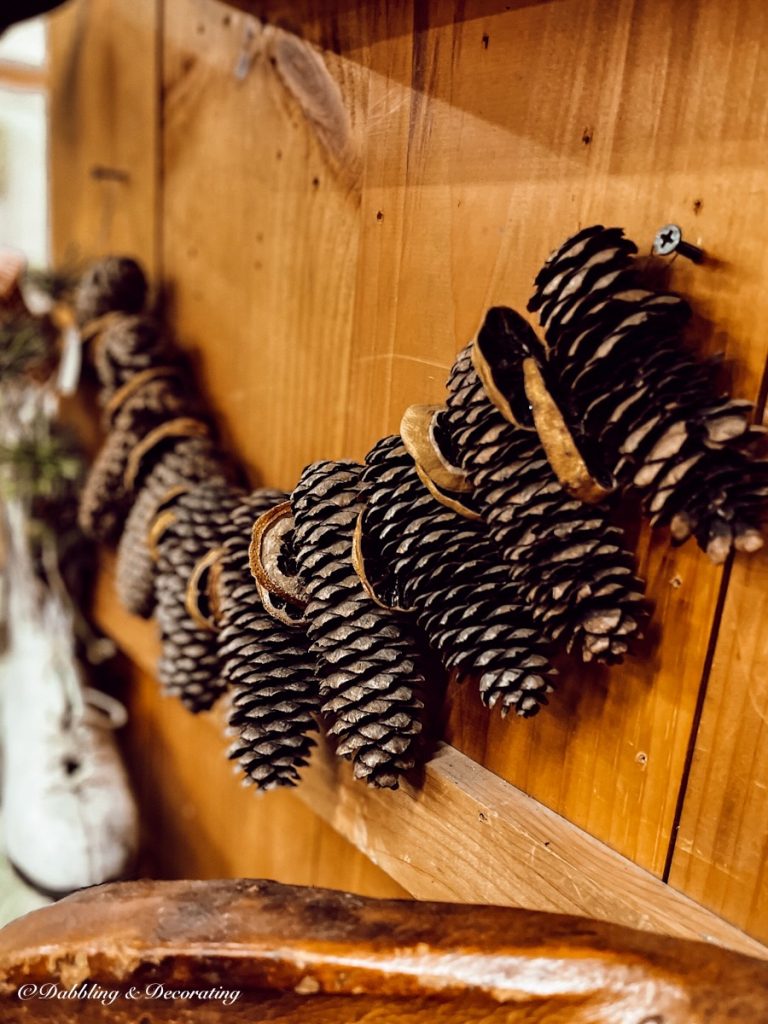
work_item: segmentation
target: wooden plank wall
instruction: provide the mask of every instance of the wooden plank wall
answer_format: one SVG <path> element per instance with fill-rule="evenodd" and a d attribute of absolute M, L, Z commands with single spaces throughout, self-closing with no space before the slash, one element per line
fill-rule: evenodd
<path fill-rule="evenodd" d="M 128 246 L 159 269 L 172 290 L 172 318 L 181 343 L 191 352 L 225 435 L 256 479 L 290 488 L 303 465 L 316 457 L 361 456 L 411 402 L 440 401 L 448 366 L 492 302 L 523 306 L 539 263 L 567 234 L 592 221 L 622 225 L 645 249 L 660 225 L 674 220 L 715 258 L 701 268 L 675 261 L 670 282 L 692 298 L 700 315 L 693 338 L 703 352 L 724 351 L 736 392 L 757 400 L 765 387 L 768 305 L 762 286 L 768 267 L 765 158 L 768 135 L 768 11 L 761 0 L 563 0 L 539 3 L 425 2 L 289 4 L 269 23 L 215 0 L 81 0 L 54 21 L 54 62 L 64 89 L 74 63 L 89 70 L 66 99 L 68 123 L 92 125 L 68 147 L 59 144 L 58 100 L 53 106 L 54 237 L 56 254 Z M 768 702 L 765 643 L 766 558 L 718 570 L 690 546 L 672 552 L 663 536 L 637 536 L 638 559 L 657 611 L 641 655 L 615 670 L 566 671 L 551 708 L 531 722 L 503 721 L 484 712 L 470 685 L 449 687 L 445 735 L 458 748 L 615 849 L 764 940 L 768 937 L 765 792 L 768 764 L 762 741 Z M 125 132 L 146 142 L 120 158 L 146 170 L 121 186 L 120 210 L 137 225 L 135 235 L 105 232 L 93 202 L 66 205 L 94 165 L 110 164 Z M 140 44 L 128 55 L 118 39 L 73 42 L 73 26 L 99 23 L 98 33 L 117 33 L 119 24 L 101 14 L 118 5 Z M 195 756 L 200 777 L 209 777 L 216 751 L 196 744 L 198 724 L 191 721 L 187 743 L 168 750 L 171 764 Z M 214 799 L 250 821 L 283 795 L 243 806 L 232 785 Z M 156 698 L 141 698 L 135 729 L 152 731 L 170 715 Z M 106 71 L 128 92 L 140 79 L 144 106 L 113 98 Z M 271 843 L 285 819 L 258 817 Z M 145 161 L 157 160 L 157 196 Z"/>

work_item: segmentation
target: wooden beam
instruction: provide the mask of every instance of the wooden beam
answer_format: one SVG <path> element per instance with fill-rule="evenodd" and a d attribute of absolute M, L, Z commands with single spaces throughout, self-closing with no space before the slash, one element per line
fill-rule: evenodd
<path fill-rule="evenodd" d="M 323 742 L 317 748 L 296 792 L 303 802 L 416 898 L 495 904 L 586 916 L 660 933 L 712 942 L 755 956 L 768 958 L 767 948 L 448 745 L 441 746 L 425 768 L 423 784 L 378 792 L 353 779 L 349 765 L 337 759 Z M 143 622 L 128 614 L 117 601 L 109 572 L 99 578 L 95 613 L 100 625 L 129 657 L 153 674 L 158 651 L 154 624 Z M 197 729 L 218 731 L 224 758 L 223 715 L 215 712 L 195 719 Z"/>

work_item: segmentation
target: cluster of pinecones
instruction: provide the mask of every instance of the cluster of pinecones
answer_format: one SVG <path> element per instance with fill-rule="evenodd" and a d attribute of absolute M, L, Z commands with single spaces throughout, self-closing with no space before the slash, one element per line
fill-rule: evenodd
<path fill-rule="evenodd" d="M 217 444 L 180 356 L 146 310 L 147 286 L 140 268 L 130 259 L 106 259 L 80 282 L 75 311 L 99 378 L 107 435 L 82 495 L 80 523 L 92 538 L 119 542 L 117 584 L 122 601 L 136 614 L 156 617 L 162 638 L 159 681 L 194 713 L 208 709 L 226 692 L 235 757 L 246 779 L 261 789 L 296 784 L 321 722 L 340 755 L 353 761 L 355 776 L 377 786 L 393 787 L 426 753 L 430 648 L 447 669 L 475 679 L 485 705 L 526 717 L 536 714 L 553 688 L 552 657 L 559 647 L 608 664 L 622 659 L 645 619 L 643 587 L 606 503 L 612 491 L 636 488 L 653 523 L 669 523 L 674 543 L 692 534 L 717 562 L 731 549 L 757 550 L 768 475 L 765 462 L 754 456 L 755 432 L 747 420 L 749 405 L 715 393 L 710 369 L 685 350 L 679 336 L 689 310 L 680 298 L 644 288 L 635 280 L 631 244 L 616 229 L 591 228 L 565 243 L 541 270 L 530 308 L 539 311 L 547 344 L 512 309 L 490 309 L 476 340 L 459 354 L 450 376 L 445 406 L 408 409 L 398 434 L 380 440 L 361 463 L 321 462 L 307 466 L 291 496 L 264 487 L 247 492 Z"/>

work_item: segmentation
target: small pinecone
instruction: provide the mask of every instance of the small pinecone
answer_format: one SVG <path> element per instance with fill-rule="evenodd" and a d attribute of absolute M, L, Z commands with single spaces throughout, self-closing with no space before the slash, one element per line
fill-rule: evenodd
<path fill-rule="evenodd" d="M 99 338 L 93 352 L 93 362 L 101 385 L 100 400 L 103 405 L 107 405 L 115 393 L 138 373 L 159 367 L 170 366 L 182 373 L 179 356 L 155 320 L 145 315 L 128 316 L 124 315 L 108 325 Z"/>
<path fill-rule="evenodd" d="M 188 709 L 194 713 L 209 709 L 226 687 L 221 677 L 217 633 L 196 624 L 189 616 L 185 603 L 188 584 L 195 565 L 212 549 L 221 545 L 234 510 L 243 499 L 242 493 L 226 486 L 205 483 L 178 497 L 174 506 L 175 520 L 161 536 L 158 546 L 159 555 L 156 576 L 156 604 L 155 617 L 160 629 L 162 650 L 158 666 L 158 678 L 166 693 L 178 696 Z"/>
<path fill-rule="evenodd" d="M 632 260 L 637 247 L 618 228 L 606 229 L 599 225 L 581 231 L 554 253 L 536 278 L 536 289 L 528 309 L 537 311 L 549 344 L 549 365 L 571 424 L 579 426 L 585 448 L 601 462 L 622 489 L 637 489 L 653 525 L 670 524 L 674 542 L 681 543 L 692 534 L 715 562 L 723 562 L 731 548 L 755 551 L 763 544 L 760 532 L 768 489 L 768 462 L 752 458 L 758 433 L 749 425 L 750 404 L 716 392 L 714 363 L 698 360 L 682 345 L 681 332 L 691 312 L 680 296 L 644 288 Z"/>
<path fill-rule="evenodd" d="M 501 562 L 484 526 L 459 515 L 437 502 L 425 489 L 398 435 L 381 439 L 367 455 L 363 479 L 366 504 L 363 522 L 364 542 L 371 542 L 381 562 L 392 574 L 397 592 L 402 594 L 405 605 L 415 611 L 417 623 L 448 668 L 477 676 L 482 699 L 489 708 L 500 702 L 502 716 L 512 710 L 525 718 L 536 714 L 553 688 L 547 678 L 552 674 L 540 628 L 534 623 L 530 610 L 520 603 L 520 587 L 511 581 L 508 568 Z"/>
<path fill-rule="evenodd" d="M 91 266 L 79 280 L 74 299 L 75 316 L 80 327 L 110 312 L 138 313 L 144 308 L 148 289 L 145 275 L 138 263 L 131 258 L 111 256 L 99 261 Z"/>
<path fill-rule="evenodd" d="M 353 536 L 361 505 L 359 492 L 362 467 L 352 462 L 317 462 L 304 470 L 291 498 L 295 523 L 294 552 L 299 576 L 310 598 L 305 613 L 311 650 L 317 659 L 324 713 L 334 722 L 329 732 L 338 738 L 337 754 L 354 760 L 354 775 L 377 787 L 397 788 L 401 775 L 416 763 L 423 705 L 419 695 L 426 685 L 418 667 L 417 643 L 404 626 L 367 596 L 352 565 Z"/>
<path fill-rule="evenodd" d="M 178 438 L 175 444 L 164 454 L 148 475 L 130 511 L 118 546 L 116 568 L 116 590 L 121 603 L 131 612 L 146 618 L 150 616 L 154 607 L 155 595 L 154 591 L 156 566 L 147 544 L 151 525 L 171 495 L 169 508 L 179 495 L 173 495 L 173 489 L 179 485 L 194 486 L 204 482 L 222 485 L 232 481 L 232 472 L 224 458 L 217 450 L 212 440 L 204 437 Z"/>
<path fill-rule="evenodd" d="M 107 436 L 91 468 L 81 496 L 79 515 L 80 526 L 87 536 L 103 541 L 115 541 L 121 531 L 140 480 L 136 480 L 134 489 L 126 486 L 125 475 L 132 450 L 151 430 L 174 418 L 193 414 L 195 410 L 193 399 L 178 380 L 159 378 L 147 382 L 143 387 L 128 398 L 116 416 L 113 428 Z M 169 438 L 167 442 L 156 446 L 142 465 L 145 473 L 175 439 Z"/>
<path fill-rule="evenodd" d="M 531 610 L 537 624 L 548 640 L 564 642 L 568 650 L 580 648 L 583 659 L 616 662 L 623 657 L 644 613 L 641 582 L 634 575 L 632 554 L 624 549 L 621 531 L 609 524 L 605 509 L 573 498 L 563 489 L 553 472 L 535 431 L 518 428 L 505 420 L 488 399 L 472 363 L 469 346 L 458 357 L 451 374 L 443 426 L 451 433 L 459 462 L 467 474 L 491 536 L 509 566 L 512 579 L 520 586 L 519 597 Z M 483 329 L 491 329 L 496 318 L 490 315 Z"/>
<path fill-rule="evenodd" d="M 249 543 L 253 521 L 259 514 L 288 497 L 278 492 L 261 490 L 234 509 L 230 534 L 225 541 L 219 589 L 221 602 L 220 630 L 218 639 L 222 678 L 232 691 L 228 724 L 237 737 L 229 752 L 230 758 L 237 760 L 246 780 L 261 790 L 297 785 L 300 768 L 307 764 L 314 741 L 309 734 L 317 730 L 316 716 L 320 711 L 319 686 L 315 677 L 315 661 L 310 653 L 308 640 L 301 625 L 292 627 L 274 619 L 263 608 L 249 567 Z"/>

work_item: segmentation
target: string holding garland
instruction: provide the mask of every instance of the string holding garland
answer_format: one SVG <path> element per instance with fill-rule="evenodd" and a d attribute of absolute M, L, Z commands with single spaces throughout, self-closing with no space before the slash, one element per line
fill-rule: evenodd
<path fill-rule="evenodd" d="M 217 441 L 179 354 L 146 308 L 149 289 L 138 264 L 111 257 L 87 271 L 74 298 L 75 315 L 100 382 L 106 438 L 83 493 L 79 520 L 93 537 L 118 540 L 119 597 L 134 612 L 157 619 L 161 633 L 160 683 L 194 712 L 206 710 L 226 692 L 231 756 L 246 782 L 262 790 L 298 783 L 320 725 L 359 778 L 377 787 L 394 787 L 428 752 L 426 645 L 436 651 L 445 668 L 475 679 L 485 704 L 526 718 L 538 713 L 553 690 L 552 656 L 562 647 L 588 661 L 619 662 L 639 634 L 648 612 L 632 555 L 611 518 L 612 495 L 638 489 L 653 525 L 669 524 L 673 544 L 691 535 L 718 562 L 734 547 L 749 552 L 761 546 L 768 471 L 756 453 L 757 431 L 749 424 L 749 405 L 714 390 L 712 365 L 698 359 L 680 343 L 689 308 L 680 297 L 645 287 L 632 257 L 637 248 L 618 230 L 598 226 L 579 233 L 554 252 L 538 276 L 529 308 L 540 316 L 545 344 L 521 315 L 501 306 L 489 311 L 474 342 L 459 353 L 448 380 L 445 405 L 407 409 L 398 434 L 379 440 L 361 463 L 325 461 L 307 466 L 291 496 L 263 487 L 247 492 Z"/>

